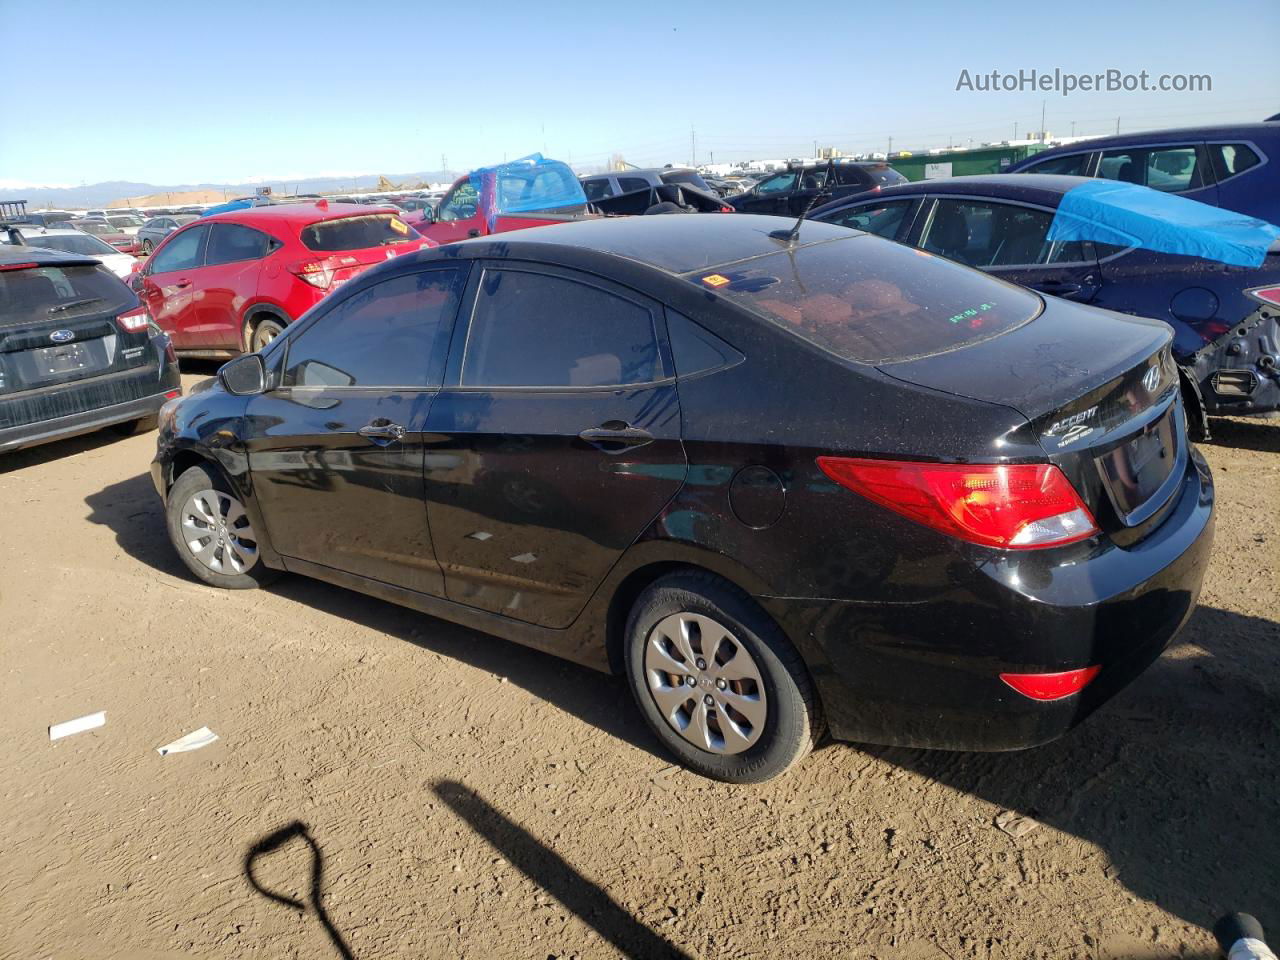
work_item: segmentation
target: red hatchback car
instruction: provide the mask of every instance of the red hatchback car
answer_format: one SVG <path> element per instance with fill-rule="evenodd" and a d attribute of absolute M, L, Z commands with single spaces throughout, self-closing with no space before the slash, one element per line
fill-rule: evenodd
<path fill-rule="evenodd" d="M 423 237 L 390 209 L 323 201 L 312 203 L 282 204 L 240 210 L 193 221 L 168 236 L 131 280 L 152 319 L 169 334 L 177 351 L 192 356 L 226 356 L 260 349 L 330 292 L 365 269 L 395 256 L 437 244 Z"/>

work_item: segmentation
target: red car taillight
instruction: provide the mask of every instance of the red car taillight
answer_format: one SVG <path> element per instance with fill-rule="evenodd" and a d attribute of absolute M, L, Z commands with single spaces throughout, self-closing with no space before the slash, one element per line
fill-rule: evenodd
<path fill-rule="evenodd" d="M 816 463 L 830 479 L 880 505 L 941 532 L 982 546 L 1017 549 L 1059 546 L 1085 539 L 1099 532 L 1094 517 L 1059 468 L 1052 464 L 966 465 L 819 456 Z"/>
<path fill-rule="evenodd" d="M 291 272 L 307 283 L 318 289 L 326 291 L 357 275 L 368 266 L 359 262 L 357 258 L 348 256 L 339 258 L 335 257 L 322 260 L 309 260 L 298 263 L 289 268 Z"/>
<path fill-rule="evenodd" d="M 122 329 L 127 333 L 136 333 L 145 330 L 149 322 L 145 312 L 141 309 L 137 309 L 117 316 L 117 322 Z"/>
<path fill-rule="evenodd" d="M 1079 692 L 1099 674 L 1101 667 L 1095 666 L 1060 672 L 1032 674 L 1000 673 L 1000 679 L 1011 688 L 1029 698 L 1040 701 L 1051 701 L 1061 699 Z"/>
<path fill-rule="evenodd" d="M 1250 295 L 1269 304 L 1273 305 L 1280 306 L 1280 286 L 1271 287 L 1255 289 L 1247 291 Z"/>

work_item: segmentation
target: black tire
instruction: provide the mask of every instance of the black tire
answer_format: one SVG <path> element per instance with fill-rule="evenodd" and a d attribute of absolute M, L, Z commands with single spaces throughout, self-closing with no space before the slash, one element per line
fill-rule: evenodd
<path fill-rule="evenodd" d="M 131 436 L 149 432 L 156 429 L 158 421 L 157 416 L 154 415 L 112 425 L 109 429 L 122 436 Z"/>
<path fill-rule="evenodd" d="M 211 559 L 221 566 L 221 571 L 200 559 L 187 543 L 204 529 L 199 526 L 201 515 L 187 509 L 189 502 L 199 494 L 211 492 L 221 496 L 202 498 L 206 501 L 217 500 L 218 504 L 207 504 L 223 517 L 234 516 L 234 511 L 225 508 L 226 502 L 239 503 L 229 486 L 215 468 L 197 464 L 181 474 L 170 489 L 166 501 L 166 522 L 171 541 L 180 558 L 192 573 L 206 584 L 225 589 L 248 589 L 264 585 L 277 577 L 279 572 L 264 566 L 256 536 L 243 537 L 244 529 L 253 534 L 251 526 L 239 527 L 230 522 L 221 530 L 213 524 L 208 525 L 206 543 L 221 545 L 221 553 L 216 548 Z M 243 558 L 252 542 L 253 562 L 241 564 L 240 570 L 232 558 L 232 541 L 236 556 Z M 203 516 L 209 516 L 212 511 L 205 511 Z"/>
<path fill-rule="evenodd" d="M 760 783 L 783 774 L 809 753 L 825 728 L 821 708 L 805 663 L 774 621 L 764 613 L 746 593 L 715 575 L 691 571 L 667 575 L 649 586 L 636 601 L 628 618 L 624 640 L 625 673 L 639 709 L 654 733 L 684 766 L 704 776 L 731 783 Z M 695 745 L 665 720 L 646 677 L 645 657 L 650 635 L 665 618 L 686 613 L 710 618 L 728 630 L 734 644 L 740 644 L 749 655 L 763 682 L 766 714 L 757 740 L 739 753 L 712 752 Z M 695 697 L 703 693 L 694 685 Z"/>
<path fill-rule="evenodd" d="M 250 341 L 250 352 L 258 352 L 283 332 L 284 324 L 274 317 L 264 317 L 254 324 Z"/>

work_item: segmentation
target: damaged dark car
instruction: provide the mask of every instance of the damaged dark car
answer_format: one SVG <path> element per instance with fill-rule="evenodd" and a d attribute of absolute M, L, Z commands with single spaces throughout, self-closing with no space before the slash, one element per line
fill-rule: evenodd
<path fill-rule="evenodd" d="M 1047 294 L 1120 312 L 1162 320 L 1174 329 L 1172 351 L 1180 369 L 1188 420 L 1199 439 L 1209 437 L 1211 416 L 1272 415 L 1280 405 L 1280 229 L 1257 219 L 1135 185 L 1067 176 L 1028 174 L 1017 177 L 977 176 L 924 181 L 885 189 L 874 196 L 815 208 L 810 218 L 866 231 L 940 255 Z"/>

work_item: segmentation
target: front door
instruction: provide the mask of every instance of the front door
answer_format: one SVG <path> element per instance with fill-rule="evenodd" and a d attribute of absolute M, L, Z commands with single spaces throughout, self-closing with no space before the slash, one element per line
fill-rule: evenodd
<path fill-rule="evenodd" d="M 482 235 L 487 232 L 480 209 L 480 196 L 476 183 L 469 179 L 455 184 L 441 201 L 435 224 L 421 226 L 418 231 L 440 245 Z"/>
<path fill-rule="evenodd" d="M 798 177 L 797 172 L 780 172 L 767 177 L 741 198 L 735 198 L 734 206 L 741 212 L 755 214 L 788 215 L 790 210 L 789 199 L 792 192 L 796 189 Z"/>
<path fill-rule="evenodd" d="M 470 323 L 451 363 L 450 383 L 429 411 L 427 430 L 433 441 L 426 455 L 427 501 L 433 539 L 451 600 L 545 626 L 563 627 L 572 622 L 613 565 L 680 489 L 686 469 L 677 393 L 659 338 L 662 314 L 655 304 L 594 277 L 558 269 L 489 265 L 477 281 Z"/>
<path fill-rule="evenodd" d="M 394 277 L 340 299 L 304 327 L 288 332 L 278 387 L 249 401 L 244 426 L 253 484 L 273 546 L 280 554 L 441 597 L 444 587 L 431 544 L 423 488 L 424 428 L 443 375 L 448 345 L 465 277 L 465 267 L 450 266 Z"/>
<path fill-rule="evenodd" d="M 169 334 L 176 349 L 195 349 L 203 346 L 198 336 L 196 285 L 203 262 L 209 230 L 208 224 L 201 224 L 176 233 L 149 259 L 145 267 L 141 296 L 153 321 Z"/>
<path fill-rule="evenodd" d="M 1062 298 L 1088 303 L 1096 296 L 1101 284 L 1100 274 L 1090 246 L 1078 241 L 1050 241 L 1049 234 L 1055 212 L 1042 207 L 980 199 L 942 197 L 937 199 L 924 223 L 918 245 L 924 249 L 978 268 L 1007 280 Z"/>

